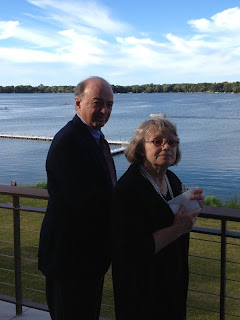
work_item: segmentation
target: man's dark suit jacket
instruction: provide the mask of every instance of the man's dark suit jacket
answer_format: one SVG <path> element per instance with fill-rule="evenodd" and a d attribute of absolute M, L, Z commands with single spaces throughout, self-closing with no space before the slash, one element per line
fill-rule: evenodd
<path fill-rule="evenodd" d="M 109 208 L 113 188 L 107 165 L 100 149 L 98 145 L 85 124 L 84 124 L 77 115 L 69 123 L 59 131 L 54 138 L 48 153 L 46 164 L 48 179 L 49 200 L 47 210 L 43 222 L 40 236 L 39 253 L 39 268 L 45 276 L 57 278 L 69 274 L 69 272 L 77 272 L 83 275 L 87 273 L 92 275 L 101 276 L 107 271 L 110 263 L 109 218 Z"/>

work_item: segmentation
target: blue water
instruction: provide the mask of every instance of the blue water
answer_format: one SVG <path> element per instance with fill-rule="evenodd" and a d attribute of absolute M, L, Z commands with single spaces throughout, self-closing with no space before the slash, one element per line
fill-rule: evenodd
<path fill-rule="evenodd" d="M 178 166 L 172 168 L 182 181 L 195 183 L 204 189 L 205 195 L 213 195 L 226 200 L 236 195 L 240 199 L 240 163 L 239 159 L 240 141 L 240 95 L 234 94 L 206 94 L 202 93 L 190 94 L 166 93 L 168 94 L 116 94 L 112 116 L 103 131 L 107 139 L 117 139 L 128 140 L 132 137 L 137 126 L 152 113 L 162 112 L 177 125 L 181 141 L 182 159 Z M 52 136 L 75 115 L 73 94 L 0 94 L 0 133 L 35 135 Z M 46 180 L 45 161 L 50 142 L 0 139 L 0 184 L 10 184 L 11 180 L 16 180 L 18 184 L 32 184 Z M 129 165 L 123 154 L 114 157 L 117 169 L 118 178 L 122 175 Z"/>

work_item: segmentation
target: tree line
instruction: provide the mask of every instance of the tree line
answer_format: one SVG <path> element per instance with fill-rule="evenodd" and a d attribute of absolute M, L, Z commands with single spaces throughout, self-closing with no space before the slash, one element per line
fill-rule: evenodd
<path fill-rule="evenodd" d="M 209 93 L 217 92 L 222 93 L 224 92 L 229 93 L 240 93 L 240 82 L 226 82 L 214 83 L 206 83 L 208 82 L 194 84 L 192 83 L 165 84 L 152 84 L 154 83 L 139 85 L 132 85 L 128 86 L 112 85 L 113 92 L 116 93 L 167 93 L 171 92 L 176 93 L 182 92 L 183 93 L 210 92 Z M 0 93 L 73 93 L 76 86 L 46 86 L 41 84 L 38 86 L 25 85 L 11 86 L 0 86 Z"/>

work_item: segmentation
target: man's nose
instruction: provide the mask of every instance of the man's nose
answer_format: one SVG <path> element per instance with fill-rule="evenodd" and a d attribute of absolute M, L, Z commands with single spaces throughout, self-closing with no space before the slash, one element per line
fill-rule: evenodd
<path fill-rule="evenodd" d="M 104 114 L 108 114 L 109 113 L 109 109 L 106 103 L 103 103 L 101 110 L 102 113 Z"/>

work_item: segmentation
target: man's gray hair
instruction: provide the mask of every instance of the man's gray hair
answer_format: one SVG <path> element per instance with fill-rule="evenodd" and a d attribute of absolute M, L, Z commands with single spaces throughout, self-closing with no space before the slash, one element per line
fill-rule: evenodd
<path fill-rule="evenodd" d="M 86 87 L 89 80 L 93 79 L 97 79 L 101 80 L 105 82 L 111 86 L 106 80 L 100 77 L 96 76 L 91 76 L 93 77 L 90 77 L 78 83 L 78 84 L 75 88 L 75 97 L 78 96 L 76 97 L 82 98 Z"/>

